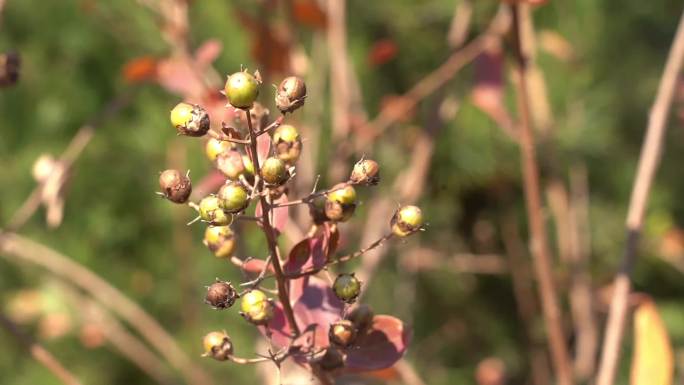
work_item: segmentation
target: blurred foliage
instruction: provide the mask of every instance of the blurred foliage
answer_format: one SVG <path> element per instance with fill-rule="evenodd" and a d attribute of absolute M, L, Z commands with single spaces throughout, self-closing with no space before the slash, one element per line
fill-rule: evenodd
<path fill-rule="evenodd" d="M 188 227 L 191 245 L 173 229 L 192 214 L 154 197 L 158 172 L 166 166 L 169 150 L 187 154 L 187 164 L 196 178 L 209 170 L 198 141 L 178 140 L 167 121 L 168 110 L 179 100 L 154 84 L 137 85 L 131 105 L 101 127 L 77 163 L 68 193 L 64 224 L 54 231 L 46 230 L 41 211 L 20 231 L 93 269 L 148 310 L 173 334 L 192 358 L 200 355 L 200 336 L 212 329 L 226 329 L 232 336 L 239 353 L 250 356 L 257 333 L 233 311 L 217 312 L 202 306 L 203 286 L 218 276 L 236 281 L 241 277 L 233 266 L 213 258 L 201 243 L 201 226 Z M 473 66 L 468 66 L 440 92 L 458 103 L 458 113 L 440 130 L 422 204 L 430 229 L 417 238 L 395 246 L 368 290 L 367 300 L 380 312 L 397 314 L 416 328 L 408 357 L 431 384 L 473 383 L 476 363 L 492 355 L 505 360 L 513 383 L 523 383 L 529 374 L 526 342 L 508 275 L 477 275 L 435 271 L 412 275 L 398 269 L 397 258 L 403 250 L 421 244 L 450 255 L 459 252 L 504 252 L 498 238 L 484 251 L 474 239 L 474 226 L 485 221 L 497 229 L 504 214 L 513 213 L 524 230 L 524 212 L 517 146 L 472 102 Z M 541 49 L 537 59 L 546 79 L 554 120 L 553 159 L 553 170 L 546 146 L 540 150 L 545 178 L 552 173 L 567 181 L 569 167 L 584 164 L 589 173 L 592 251 L 591 268 L 596 290 L 609 282 L 622 250 L 624 214 L 648 112 L 681 9 L 680 1 L 552 1 L 534 12 L 537 31 L 552 30 L 570 42 L 576 59 L 566 63 Z M 121 69 L 129 60 L 146 55 L 161 57 L 169 53 L 152 13 L 135 1 L 72 0 L 68 1 L 7 0 L 0 24 L 0 51 L 17 50 L 22 56 L 21 79 L 17 86 L 0 90 L 0 221 L 5 224 L 34 186 L 30 167 L 41 153 L 59 154 L 82 124 L 99 112 L 108 101 L 132 87 L 123 80 Z M 450 56 L 446 38 L 456 0 L 348 1 L 349 49 L 369 116 L 377 114 L 385 96 L 401 94 Z M 681 176 L 684 147 L 681 113 L 684 98 L 675 107 L 663 163 L 654 189 L 641 258 L 635 276 L 636 289 L 654 296 L 680 358 L 684 350 L 684 284 L 682 273 L 659 257 L 663 236 L 684 226 L 684 180 Z M 228 74 L 243 65 L 254 69 L 256 60 L 249 55 L 254 39 L 240 22 L 240 11 L 259 16 L 259 2 L 204 0 L 190 4 L 191 42 L 194 47 L 209 38 L 219 38 L 224 48 L 214 66 Z M 42 341 L 87 384 L 146 384 L 154 382 L 110 348 L 85 349 L 74 328 L 68 335 Z M 381 162 L 386 183 L 406 167 L 415 130 L 425 125 L 436 97 L 431 97 L 419 106 L 413 119 L 393 127 L 376 143 L 373 155 Z M 48 273 L 30 266 L 18 266 L 0 258 L 0 303 L 7 309 L 20 291 L 36 289 L 52 301 L 63 302 Z M 53 377 L 18 349 L 5 331 L 0 332 L 0 383 L 10 385 L 58 383 Z M 252 383 L 254 368 L 201 361 L 219 383 Z M 329 90 L 311 96 L 303 114 L 320 109 L 324 115 L 316 122 L 324 140 L 330 140 Z M 368 64 L 369 49 L 382 38 L 396 44 L 397 56 L 379 66 Z M 495 2 L 476 2 L 470 39 L 483 30 L 497 8 Z M 308 52 L 315 50 L 322 34 L 314 28 L 295 25 L 297 38 Z M 257 231 L 243 233 L 243 255 L 260 255 L 263 242 Z M 395 292 L 399 283 L 410 280 L 412 300 Z M 331 151 L 318 151 L 318 172 L 326 169 Z M 620 379 L 627 383 L 629 354 L 624 353 Z M 515 108 L 512 88 L 506 84 L 506 100 L 511 111 Z M 363 195 L 390 193 L 391 183 Z M 38 328 L 36 320 L 25 325 L 31 332 Z M 345 248 L 352 251 L 356 233 Z M 558 272 L 567 273 L 567 266 L 558 264 Z M 52 314 L 56 307 L 43 305 Z M 602 320 L 606 309 L 598 308 Z"/>

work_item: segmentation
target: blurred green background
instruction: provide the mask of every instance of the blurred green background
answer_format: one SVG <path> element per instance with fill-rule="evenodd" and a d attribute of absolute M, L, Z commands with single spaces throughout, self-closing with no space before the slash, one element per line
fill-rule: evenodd
<path fill-rule="evenodd" d="M 42 209 L 19 232 L 47 245 L 90 268 L 141 305 L 165 327 L 193 360 L 201 354 L 200 337 L 210 329 L 227 329 L 240 352 L 250 356 L 258 333 L 234 311 L 215 312 L 202 304 L 204 285 L 219 277 L 238 282 L 241 273 L 231 264 L 215 259 L 201 243 L 203 226 L 183 227 L 193 214 L 155 197 L 158 172 L 168 166 L 169 154 L 175 152 L 197 180 L 211 169 L 198 140 L 177 137 L 168 122 L 168 110 L 181 99 L 152 81 L 133 84 L 121 72 L 132 59 L 143 57 L 163 58 L 172 51 L 160 32 L 159 16 L 136 1 L 61 0 L 7 0 L 0 20 L 0 51 L 18 51 L 22 57 L 21 76 L 16 86 L 0 89 L 0 228 L 6 224 L 36 184 L 31 175 L 32 164 L 42 153 L 60 154 L 80 127 L 119 94 L 131 93 L 129 105 L 96 129 L 94 137 L 76 162 L 66 196 L 64 222 L 55 230 L 47 230 Z M 475 384 L 476 365 L 488 357 L 498 357 L 506 366 L 510 384 L 530 384 L 529 344 L 516 305 L 509 273 L 482 274 L 443 267 L 407 271 L 400 262 L 407 252 L 426 246 L 445 258 L 458 254 L 494 254 L 507 261 L 501 234 L 502 218 L 513 218 L 524 240 L 526 231 L 517 146 L 472 99 L 478 70 L 471 64 L 376 140 L 369 154 L 382 164 L 384 183 L 361 194 L 364 201 L 383 194 L 396 201 L 391 181 L 408 166 L 414 139 L 438 109 L 442 120 L 420 203 L 430 224 L 427 231 L 405 242 L 393 242 L 368 290 L 366 299 L 379 313 L 395 314 L 414 326 L 414 337 L 407 358 L 429 384 Z M 538 39 L 537 63 L 545 78 L 553 123 L 539 146 L 542 179 L 568 181 L 571 169 L 587 169 L 591 243 L 588 269 L 596 293 L 609 284 L 623 248 L 623 222 L 647 115 L 682 7 L 681 1 L 551 1 L 533 10 L 536 32 L 564 39 L 571 56 L 553 54 L 558 45 Z M 451 55 L 447 38 L 457 0 L 347 1 L 348 50 L 368 117 L 375 117 L 389 96 L 402 94 Z M 92 333 L 90 340 L 74 298 L 54 276 L 35 266 L 0 258 L 0 305 L 87 384 L 156 383 Z M 636 290 L 654 296 L 673 342 L 679 379 L 684 375 L 684 279 L 684 247 L 679 234 L 684 223 L 684 178 L 680 177 L 684 154 L 684 92 L 680 92 L 674 105 L 665 154 L 653 193 L 635 279 Z M 282 4 L 306 1 L 190 1 L 189 11 L 191 51 L 212 37 L 224 45 L 213 66 L 222 74 L 263 65 L 254 55 L 260 29 L 245 27 L 246 17 L 275 27 L 285 22 L 298 48 L 311 57 L 326 49 L 325 29 L 283 13 Z M 337 182 L 326 177 L 331 160 L 331 100 L 327 72 L 317 73 L 318 62 L 310 58 L 305 78 L 325 79 L 311 88 L 307 106 L 292 117 L 313 127 L 321 135 L 314 170 L 324 175 L 322 186 Z M 0 330 L 0 383 L 8 385 L 60 383 L 28 356 L 8 334 Z M 217 383 L 254 383 L 254 368 L 196 359 Z M 495 1 L 475 1 L 468 41 L 484 30 L 498 8 Z M 264 255 L 262 233 L 247 229 L 240 234 L 243 255 Z M 509 62 L 505 60 L 503 92 L 505 105 L 516 116 Z M 568 314 L 567 279 L 572 271 L 566 262 L 555 263 L 561 283 L 562 303 Z M 619 381 L 627 384 L 632 336 L 628 328 Z M 361 236 L 353 224 L 343 250 L 353 251 Z M 378 57 L 378 41 L 388 42 L 395 51 L 386 60 Z M 540 314 L 531 332 L 537 344 L 543 340 Z M 607 307 L 597 299 L 595 314 L 602 326 Z M 557 256 L 553 215 L 549 209 L 550 238 Z M 369 207 L 362 205 L 354 221 L 365 223 Z M 271 104 L 272 88 L 266 86 L 260 99 Z M 572 324 L 568 317 L 567 328 L 573 347 Z M 504 38 L 504 54 L 511 49 Z"/>

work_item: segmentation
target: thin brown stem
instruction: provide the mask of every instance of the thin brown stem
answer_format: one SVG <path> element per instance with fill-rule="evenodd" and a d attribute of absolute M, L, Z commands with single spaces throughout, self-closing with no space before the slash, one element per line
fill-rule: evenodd
<path fill-rule="evenodd" d="M 521 47 L 525 44 L 522 38 L 520 18 L 522 11 L 520 3 L 512 6 L 513 10 L 513 28 L 515 37 L 516 81 L 515 80 L 520 123 L 520 138 L 521 164 L 524 182 L 524 189 L 530 237 L 530 247 L 533 258 L 535 277 L 538 282 L 538 289 L 542 307 L 547 334 L 547 339 L 557 379 L 559 385 L 571 385 L 573 381 L 573 373 L 562 323 L 562 316 L 558 301 L 558 297 L 551 265 L 552 258 L 547 241 L 547 231 L 544 219 L 541 199 L 538 167 L 533 133 L 530 118 L 530 102 L 527 87 L 527 59 Z"/>
<path fill-rule="evenodd" d="M 261 224 L 266 238 L 269 251 L 276 278 L 279 298 L 282 305 L 284 313 L 295 337 L 300 335 L 300 330 L 296 321 L 289 297 L 289 292 L 280 261 L 280 255 L 274 230 L 272 226 L 270 215 L 272 207 L 266 196 L 261 193 L 265 190 L 263 181 L 260 177 L 260 169 L 257 146 L 257 136 L 252 123 L 251 116 L 248 110 L 244 110 L 250 134 L 250 144 L 247 149 L 255 169 L 255 180 L 254 187 L 255 191 L 260 198 L 261 209 L 262 213 Z"/>
<path fill-rule="evenodd" d="M 663 140 L 678 77 L 684 61 L 684 12 L 682 12 L 677 29 L 653 105 L 650 112 L 646 134 L 641 150 L 637 172 L 633 185 L 626 222 L 626 242 L 622 262 L 613 284 L 613 294 L 604 336 L 602 353 L 597 378 L 596 385 L 613 385 L 615 378 L 615 374 L 620 354 L 620 347 L 625 325 L 628 305 L 628 299 L 631 285 L 630 276 L 635 263 L 639 237 L 643 224 L 644 215 L 653 181 L 663 150 Z"/>
<path fill-rule="evenodd" d="M 40 344 L 33 340 L 30 336 L 26 334 L 10 319 L 4 314 L 0 312 L 0 325 L 10 333 L 22 347 L 26 349 L 36 361 L 42 365 L 55 375 L 60 381 L 67 385 L 80 385 L 81 383 L 76 376 L 63 366 L 59 360 Z"/>

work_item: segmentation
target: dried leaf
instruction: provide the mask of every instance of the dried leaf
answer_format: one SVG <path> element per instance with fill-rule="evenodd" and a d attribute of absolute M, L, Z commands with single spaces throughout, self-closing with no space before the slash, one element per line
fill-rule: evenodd
<path fill-rule="evenodd" d="M 673 353 L 671 343 L 666 329 L 655 305 L 652 300 L 645 300 L 639 305 L 634 314 L 634 334 L 635 346 L 632 363 L 630 385 L 671 385 L 673 380 Z"/>

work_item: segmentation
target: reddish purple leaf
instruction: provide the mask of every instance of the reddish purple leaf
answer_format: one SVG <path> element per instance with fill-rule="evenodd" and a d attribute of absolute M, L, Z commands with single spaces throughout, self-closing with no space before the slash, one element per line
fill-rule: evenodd
<path fill-rule="evenodd" d="M 203 43 L 195 52 L 195 61 L 200 68 L 204 68 L 212 63 L 217 59 L 220 54 L 222 50 L 222 43 L 217 39 L 209 39 Z"/>
<path fill-rule="evenodd" d="M 279 207 L 272 210 L 272 219 L 271 224 L 278 232 L 282 232 L 287 223 L 289 216 L 288 207 L 287 206 L 283 207 Z M 277 204 L 282 204 L 288 202 L 287 196 L 284 194 L 277 199 L 272 203 Z M 255 211 L 255 216 L 260 218 L 262 215 L 261 202 L 259 201 L 256 206 Z"/>
<path fill-rule="evenodd" d="M 215 192 L 225 183 L 226 179 L 225 175 L 216 170 L 211 170 L 208 174 L 201 179 L 197 183 L 193 182 L 193 190 L 191 198 L 192 200 L 197 201 L 211 193 Z"/>
<path fill-rule="evenodd" d="M 333 223 L 325 222 L 324 225 L 324 233 L 326 240 L 324 247 L 326 259 L 328 259 L 334 254 L 337 249 L 339 245 L 340 237 L 340 233 L 337 225 Z"/>
<path fill-rule="evenodd" d="M 257 138 L 257 152 L 260 166 L 264 161 L 269 155 L 271 142 L 270 135 L 262 135 Z"/>
<path fill-rule="evenodd" d="M 323 234 L 318 234 L 313 238 L 308 238 L 301 241 L 293 247 L 289 254 L 284 268 L 285 268 L 286 273 L 291 274 L 299 273 L 303 271 L 308 271 L 323 267 L 327 260 L 325 252 L 326 246 L 328 244 L 327 240 Z"/>
<path fill-rule="evenodd" d="M 196 100 L 201 99 L 204 92 L 204 84 L 192 67 L 187 58 L 177 57 L 172 57 L 159 61 L 157 68 L 157 79 L 160 85 L 170 92 L 181 96 L 187 99 Z"/>
<path fill-rule="evenodd" d="M 347 367 L 352 371 L 362 371 L 377 370 L 387 368 L 393 365 L 402 357 L 406 350 L 410 341 L 411 335 L 410 329 L 400 320 L 392 316 L 386 315 L 375 315 L 372 326 L 363 334 L 358 336 L 353 346 L 347 349 L 347 356 L 346 361 Z"/>

